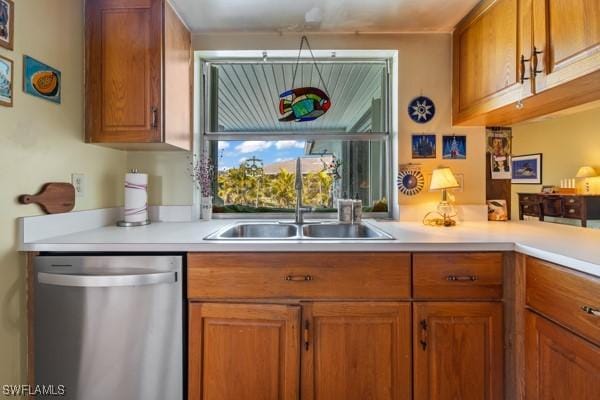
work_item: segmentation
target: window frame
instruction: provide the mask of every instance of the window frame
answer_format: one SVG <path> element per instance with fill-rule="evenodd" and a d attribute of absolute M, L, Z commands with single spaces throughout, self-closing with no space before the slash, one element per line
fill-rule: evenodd
<path fill-rule="evenodd" d="M 392 147 L 394 140 L 392 132 L 393 118 L 392 99 L 392 83 L 391 71 L 394 61 L 392 57 L 358 57 L 330 58 L 316 57 L 317 63 L 374 63 L 385 64 L 385 82 L 383 87 L 385 91 L 385 130 L 381 132 L 322 132 L 282 131 L 248 132 L 215 132 L 210 129 L 211 122 L 210 113 L 212 102 L 210 89 L 212 84 L 211 80 L 210 67 L 214 65 L 232 63 L 241 64 L 246 63 L 250 64 L 263 63 L 263 59 L 255 57 L 225 58 L 202 58 L 198 59 L 201 64 L 200 107 L 200 140 L 202 149 L 207 149 L 210 141 L 259 141 L 296 140 L 312 141 L 317 140 L 335 140 L 369 142 L 384 141 L 385 145 L 386 187 L 386 198 L 388 202 L 388 212 L 371 212 L 365 213 L 365 217 L 370 218 L 393 219 L 392 191 L 394 187 L 394 153 Z M 282 219 L 289 218 L 290 213 L 214 213 L 213 217 L 219 219 Z M 316 212 L 307 214 L 307 218 L 331 219 L 337 217 L 337 213 Z M 298 59 L 289 57 L 270 57 L 268 63 L 296 63 Z M 312 59 L 300 58 L 299 63 L 313 63 Z"/>

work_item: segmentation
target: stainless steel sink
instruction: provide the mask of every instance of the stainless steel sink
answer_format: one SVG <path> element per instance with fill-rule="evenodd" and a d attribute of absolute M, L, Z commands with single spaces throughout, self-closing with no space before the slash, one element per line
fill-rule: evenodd
<path fill-rule="evenodd" d="M 380 230 L 362 223 L 358 224 L 328 224 L 307 224 L 302 227 L 302 234 L 304 238 L 311 239 L 392 239 L 392 237 L 386 233 Z"/>
<path fill-rule="evenodd" d="M 249 239 L 273 240 L 286 239 L 297 239 L 299 232 L 298 226 L 291 224 L 283 224 L 275 222 L 256 222 L 252 223 L 237 223 L 231 226 L 231 225 L 212 234 L 207 237 L 206 240 Z"/>
<path fill-rule="evenodd" d="M 205 238 L 207 240 L 386 240 L 393 239 L 393 237 L 382 231 L 365 223 L 355 224 L 345 224 L 325 222 L 321 223 L 312 223 L 302 224 L 284 223 L 269 221 L 259 222 L 236 223 L 221 229 Z"/>

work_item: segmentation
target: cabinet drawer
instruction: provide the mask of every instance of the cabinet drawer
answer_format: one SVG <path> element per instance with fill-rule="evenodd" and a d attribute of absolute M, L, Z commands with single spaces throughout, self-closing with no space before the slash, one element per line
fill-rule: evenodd
<path fill-rule="evenodd" d="M 563 201 L 565 206 L 577 206 L 581 205 L 581 199 L 577 197 L 573 196 L 565 196 L 563 199 Z"/>
<path fill-rule="evenodd" d="M 536 195 L 519 195 L 519 202 L 522 203 L 531 203 L 535 204 L 539 203 L 539 197 Z"/>
<path fill-rule="evenodd" d="M 569 270 L 534 258 L 528 257 L 526 264 L 526 302 L 529 307 L 545 315 L 566 327 L 593 341 L 599 345 L 600 341 L 600 278 Z M 595 316 L 591 309 L 597 310 Z"/>
<path fill-rule="evenodd" d="M 539 205 L 537 204 L 522 204 L 522 212 L 524 215 L 535 216 L 539 216 L 540 210 Z"/>
<path fill-rule="evenodd" d="M 442 298 L 451 299 L 501 299 L 503 292 L 503 253 L 418 253 L 413 255 L 413 296 L 418 299 L 438 299 Z"/>
<path fill-rule="evenodd" d="M 207 299 L 358 299 L 402 299 L 410 297 L 410 254 L 406 253 L 196 253 L 188 255 L 188 298 Z"/>
<path fill-rule="evenodd" d="M 581 211 L 581 206 L 579 205 L 569 205 L 565 203 L 564 208 L 564 212 L 563 216 L 566 218 L 571 218 L 580 219 L 582 214 Z"/>

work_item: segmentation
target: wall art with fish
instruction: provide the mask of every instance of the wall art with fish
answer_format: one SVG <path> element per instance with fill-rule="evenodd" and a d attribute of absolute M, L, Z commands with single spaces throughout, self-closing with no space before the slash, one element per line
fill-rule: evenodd
<path fill-rule="evenodd" d="M 61 103 L 61 72 L 58 70 L 30 57 L 26 55 L 23 58 L 23 88 L 24 92 L 59 104 Z"/>

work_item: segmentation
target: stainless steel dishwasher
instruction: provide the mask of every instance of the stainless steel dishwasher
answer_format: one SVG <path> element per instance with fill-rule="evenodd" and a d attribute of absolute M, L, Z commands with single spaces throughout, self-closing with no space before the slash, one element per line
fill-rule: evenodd
<path fill-rule="evenodd" d="M 34 263 L 35 283 L 35 304 L 34 347 L 35 381 L 36 385 L 64 385 L 65 399 L 88 400 L 183 400 L 183 354 L 182 313 L 183 301 L 181 275 L 182 269 L 182 256 L 37 256 Z"/>

